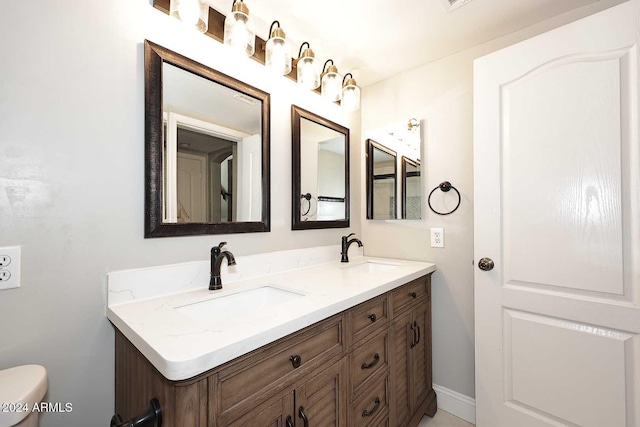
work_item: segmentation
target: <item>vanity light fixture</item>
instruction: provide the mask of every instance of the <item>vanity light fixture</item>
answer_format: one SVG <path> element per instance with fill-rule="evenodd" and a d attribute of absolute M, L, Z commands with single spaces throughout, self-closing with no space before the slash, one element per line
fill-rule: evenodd
<path fill-rule="evenodd" d="M 360 89 L 357 85 L 356 82 L 351 73 L 347 73 L 344 77 L 342 84 L 342 98 L 341 105 L 349 111 L 357 111 L 360 107 Z M 348 79 L 347 76 L 352 76 Z"/>
<path fill-rule="evenodd" d="M 340 101 L 342 97 L 342 77 L 338 72 L 333 60 L 329 59 L 324 64 L 321 82 L 321 95 L 325 98 L 332 102 Z M 329 61 L 332 64 L 327 68 Z"/>
<path fill-rule="evenodd" d="M 187 25 L 194 28 L 198 31 L 204 33 L 208 30 L 209 6 L 205 0 L 170 0 L 170 16 L 177 18 Z"/>
<path fill-rule="evenodd" d="M 300 47 L 298 60 L 296 60 L 297 74 L 297 82 L 309 90 L 314 90 L 320 86 L 320 76 L 315 55 L 308 42 L 304 42 Z M 306 43 L 307 47 L 303 52 L 303 47 Z"/>
<path fill-rule="evenodd" d="M 269 33 L 269 38 L 266 44 L 265 65 L 276 73 L 283 75 L 287 75 L 291 72 L 292 66 L 292 62 L 291 51 L 289 43 L 286 39 L 286 33 L 282 30 L 279 21 L 275 20 L 271 25 Z M 277 24 L 277 28 L 273 28 L 275 24 Z"/>
<path fill-rule="evenodd" d="M 232 7 L 232 12 L 226 16 L 224 26 L 224 44 L 229 46 L 238 51 L 243 53 L 250 58 L 255 52 L 255 32 L 253 22 L 250 18 L 249 13 L 249 9 L 242 0 L 234 0 Z"/>

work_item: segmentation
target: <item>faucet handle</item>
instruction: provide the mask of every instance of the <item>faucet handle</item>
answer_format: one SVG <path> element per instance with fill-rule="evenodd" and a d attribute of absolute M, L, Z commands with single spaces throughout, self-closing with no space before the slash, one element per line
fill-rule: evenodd
<path fill-rule="evenodd" d="M 346 239 L 347 239 L 352 236 L 356 234 L 355 233 L 351 233 L 346 236 L 342 236 Z"/>
<path fill-rule="evenodd" d="M 220 242 L 218 246 L 219 249 L 222 249 L 226 244 L 227 246 L 227 242 Z"/>

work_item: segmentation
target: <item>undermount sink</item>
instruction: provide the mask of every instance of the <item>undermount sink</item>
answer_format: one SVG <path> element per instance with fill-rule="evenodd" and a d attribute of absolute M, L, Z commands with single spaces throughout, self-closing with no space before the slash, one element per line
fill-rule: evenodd
<path fill-rule="evenodd" d="M 259 312 L 259 311 L 271 308 L 276 305 L 305 297 L 305 295 L 269 286 L 265 286 L 256 288 L 210 299 L 199 302 L 177 307 L 174 308 L 180 313 L 195 320 L 202 321 L 209 323 L 218 323 L 245 316 Z"/>
<path fill-rule="evenodd" d="M 366 261 L 366 262 L 350 265 L 343 268 L 352 271 L 366 273 L 381 273 L 389 271 L 401 266 L 398 264 L 387 263 L 375 261 Z"/>

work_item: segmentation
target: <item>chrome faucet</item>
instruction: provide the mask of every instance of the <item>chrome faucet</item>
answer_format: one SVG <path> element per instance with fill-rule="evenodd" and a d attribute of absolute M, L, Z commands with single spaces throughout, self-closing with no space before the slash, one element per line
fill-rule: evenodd
<path fill-rule="evenodd" d="M 356 234 L 352 233 L 346 236 L 342 236 L 342 239 L 341 262 L 349 262 L 348 255 L 348 250 L 351 244 L 353 243 L 357 243 L 359 248 L 360 247 L 364 246 L 363 245 L 361 241 L 359 239 L 355 238 L 348 240 L 348 238 Z"/>
<path fill-rule="evenodd" d="M 222 262 L 225 257 L 229 266 L 237 264 L 236 263 L 234 256 L 231 252 L 227 251 L 222 251 L 222 249 L 228 242 L 222 242 L 217 246 L 213 247 L 211 250 L 211 266 L 210 281 L 209 290 L 217 290 L 222 289 L 222 284 L 220 272 Z"/>

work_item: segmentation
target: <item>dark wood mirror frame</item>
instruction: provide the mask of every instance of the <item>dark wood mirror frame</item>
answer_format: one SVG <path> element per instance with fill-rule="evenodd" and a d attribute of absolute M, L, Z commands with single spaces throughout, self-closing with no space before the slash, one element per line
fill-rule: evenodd
<path fill-rule="evenodd" d="M 394 162 L 394 168 L 393 172 L 394 180 L 397 180 L 397 154 L 396 152 L 376 142 L 371 139 L 367 139 L 366 162 L 366 184 L 367 206 L 367 219 L 374 219 L 374 204 L 373 193 L 374 187 L 373 183 L 374 179 L 373 173 L 374 169 L 374 149 L 377 149 L 392 156 L 396 159 Z M 397 206 L 397 181 L 394 182 L 394 199 Z M 388 219 L 397 219 L 397 208 L 394 209 L 393 218 Z"/>
<path fill-rule="evenodd" d="M 270 98 L 269 94 L 163 47 L 145 40 L 144 48 L 145 62 L 144 66 L 145 70 L 145 238 L 215 234 L 259 232 L 270 232 Z M 255 98 L 262 102 L 261 132 L 262 140 L 262 174 L 261 178 L 262 198 L 261 221 L 213 223 L 163 223 L 163 165 L 162 161 L 163 141 L 163 76 L 162 67 L 163 61 L 189 72 Z"/>
<path fill-rule="evenodd" d="M 318 229 L 333 228 L 348 228 L 350 225 L 350 169 L 349 165 L 350 159 L 350 130 L 347 128 L 294 105 L 292 105 L 292 179 L 292 230 Z M 300 122 L 302 118 L 306 119 L 345 135 L 345 219 L 335 220 L 313 221 L 304 221 L 300 220 L 301 214 L 301 137 L 300 133 L 301 129 Z"/>
<path fill-rule="evenodd" d="M 420 161 L 415 161 L 410 159 L 405 156 L 401 156 L 401 189 L 402 193 L 401 200 L 401 218 L 406 220 L 407 214 L 407 205 L 406 201 L 407 197 L 407 189 L 408 165 L 412 166 L 418 169 L 417 175 L 420 176 Z"/>

